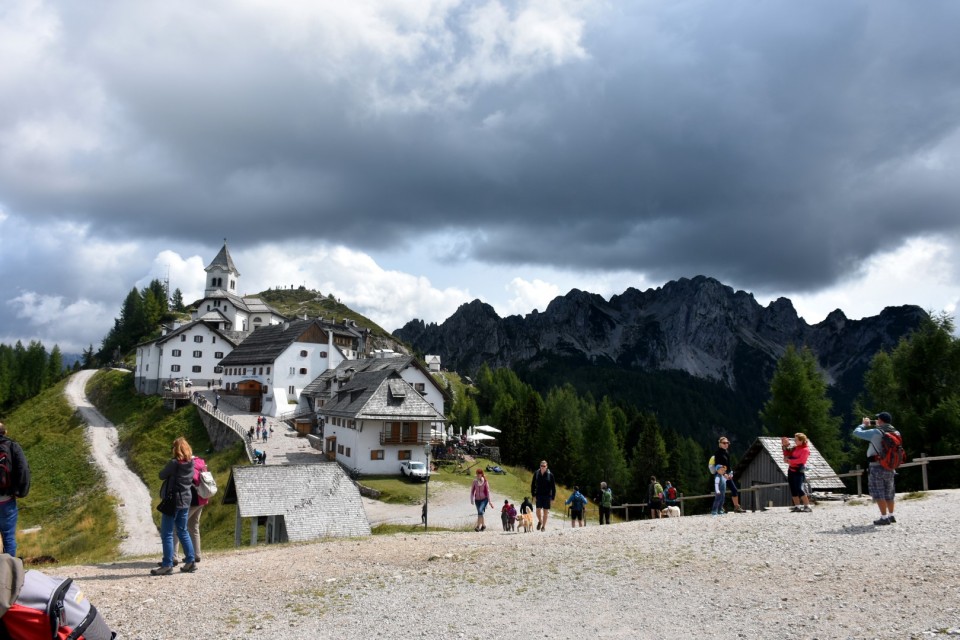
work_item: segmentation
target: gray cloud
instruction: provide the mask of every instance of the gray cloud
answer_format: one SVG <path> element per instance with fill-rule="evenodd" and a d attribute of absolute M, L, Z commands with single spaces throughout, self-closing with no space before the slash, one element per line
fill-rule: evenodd
<path fill-rule="evenodd" d="M 175 1 L 121 6 L 99 2 L 15 3 L 0 20 L 0 55 L 21 62 L 0 73 L 0 203 L 7 216 L 3 232 L 75 222 L 105 241 L 144 241 L 157 250 L 229 235 L 235 246 L 310 237 L 367 251 L 418 245 L 425 234 L 446 232 L 457 238 L 446 259 L 591 270 L 633 270 L 656 280 L 702 273 L 763 290 L 814 290 L 837 283 L 863 258 L 926 234 L 956 235 L 960 149 L 960 45 L 955 33 L 960 5 L 946 1 L 925 3 L 923 11 L 896 3 L 550 3 L 477 1 L 410 6 L 372 2 L 334 8 L 239 6 L 226 1 L 202 4 Z M 56 269 L 39 268 L 4 241 L 3 272 L 32 272 L 24 291 L 63 291 L 66 283 Z M 9 283 L 0 289 L 4 302 L 17 295 Z"/>

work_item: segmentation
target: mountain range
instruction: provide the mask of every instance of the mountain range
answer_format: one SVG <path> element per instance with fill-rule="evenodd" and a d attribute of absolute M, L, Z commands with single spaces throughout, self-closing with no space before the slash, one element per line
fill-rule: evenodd
<path fill-rule="evenodd" d="M 667 415 L 677 422 L 702 421 L 704 417 L 665 404 L 690 401 L 692 396 L 715 396 L 716 421 L 727 416 L 745 430 L 754 431 L 758 426 L 756 413 L 765 401 L 776 362 L 789 345 L 808 346 L 817 356 L 839 413 L 848 412 L 854 397 L 861 391 L 863 375 L 872 357 L 881 349 L 890 350 L 928 315 L 918 306 L 888 307 L 876 316 L 851 321 L 839 309 L 812 326 L 799 316 L 788 298 L 780 298 L 764 307 L 749 292 L 737 291 L 708 276 L 672 281 L 659 288 L 642 291 L 632 288 L 607 300 L 601 296 L 576 289 L 553 300 L 543 312 L 500 318 L 492 307 L 478 300 L 463 305 L 442 324 L 413 320 L 392 334 L 422 354 L 439 354 L 445 367 L 472 376 L 482 365 L 511 368 L 540 390 L 566 382 L 597 396 L 613 394 L 617 399 Z M 670 399 L 659 398 L 666 385 Z M 696 401 L 694 407 L 711 406 L 709 402 Z M 679 431 L 691 431 L 682 424 L 676 424 Z"/>

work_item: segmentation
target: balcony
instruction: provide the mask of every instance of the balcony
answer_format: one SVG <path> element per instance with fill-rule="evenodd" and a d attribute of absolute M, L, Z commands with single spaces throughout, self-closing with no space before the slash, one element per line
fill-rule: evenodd
<path fill-rule="evenodd" d="M 381 432 L 380 437 L 380 444 L 385 445 L 425 445 L 430 443 L 429 433 L 422 433 L 405 435 L 395 434 L 387 432 Z"/>

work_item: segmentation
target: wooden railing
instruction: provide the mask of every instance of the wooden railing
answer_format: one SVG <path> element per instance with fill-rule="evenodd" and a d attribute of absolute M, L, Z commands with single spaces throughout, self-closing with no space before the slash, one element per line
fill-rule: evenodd
<path fill-rule="evenodd" d="M 415 436 L 396 436 L 390 433 L 380 432 L 380 444 L 391 444 L 395 445 L 410 444 L 426 445 L 430 443 L 431 439 L 429 434 L 419 433 Z"/>

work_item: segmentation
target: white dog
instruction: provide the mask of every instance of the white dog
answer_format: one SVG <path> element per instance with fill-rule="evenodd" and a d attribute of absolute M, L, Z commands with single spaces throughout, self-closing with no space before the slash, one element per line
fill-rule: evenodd
<path fill-rule="evenodd" d="M 676 518 L 681 517 L 681 509 L 677 506 L 666 506 L 662 511 L 663 517 L 672 518 Z"/>

